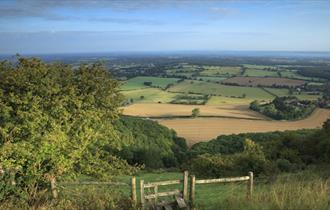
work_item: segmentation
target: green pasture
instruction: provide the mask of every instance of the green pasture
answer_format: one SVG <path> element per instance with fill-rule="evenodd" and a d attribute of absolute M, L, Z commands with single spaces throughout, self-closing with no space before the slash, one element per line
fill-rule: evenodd
<path fill-rule="evenodd" d="M 278 71 L 270 71 L 258 69 L 247 69 L 244 74 L 243 76 L 247 76 L 260 77 L 277 77 L 279 76 L 277 72 Z"/>
<path fill-rule="evenodd" d="M 203 66 L 204 70 L 200 72 L 200 75 L 205 76 L 232 76 L 241 74 L 241 67 L 223 66 Z"/>
<path fill-rule="evenodd" d="M 186 80 L 182 82 L 175 85 L 168 89 L 172 92 L 189 93 L 193 93 L 209 95 L 215 95 L 229 97 L 243 97 L 244 94 L 246 99 L 271 99 L 274 97 L 268 93 L 260 88 L 254 87 L 248 87 L 230 86 L 213 83 L 200 81 Z"/>
<path fill-rule="evenodd" d="M 124 83 L 121 88 L 123 90 L 131 90 L 145 88 L 149 86 L 144 85 L 144 82 L 152 82 L 152 86 L 158 86 L 162 88 L 164 88 L 169 84 L 173 84 L 175 83 L 180 79 L 176 78 L 171 78 L 153 77 L 144 76 L 140 76 L 128 80 L 125 82 Z"/>
<path fill-rule="evenodd" d="M 256 69 L 260 70 L 267 69 L 275 69 L 275 67 L 273 66 L 262 65 L 248 64 L 243 64 L 244 67 L 250 69 Z"/>
<path fill-rule="evenodd" d="M 282 78 L 283 77 L 293 79 L 297 79 L 309 81 L 313 81 L 318 82 L 323 80 L 319 78 L 307 77 L 303 76 L 298 74 L 297 71 L 293 70 L 284 70 L 286 71 L 281 71 Z"/>
<path fill-rule="evenodd" d="M 313 95 L 307 93 L 309 92 L 305 92 L 303 91 L 299 93 L 295 92 L 294 91 L 291 95 L 289 89 L 283 88 L 264 88 L 268 91 L 274 94 L 279 97 L 288 96 L 294 96 L 301 100 L 316 100 L 320 97 L 322 96 L 318 95 Z"/>
<path fill-rule="evenodd" d="M 121 92 L 125 97 L 127 99 L 133 99 L 133 103 L 156 103 L 160 102 L 163 103 L 167 103 L 171 101 L 175 98 L 177 94 L 176 93 L 172 93 L 156 88 L 144 88 L 146 89 L 141 89 L 125 91 L 121 91 Z"/>

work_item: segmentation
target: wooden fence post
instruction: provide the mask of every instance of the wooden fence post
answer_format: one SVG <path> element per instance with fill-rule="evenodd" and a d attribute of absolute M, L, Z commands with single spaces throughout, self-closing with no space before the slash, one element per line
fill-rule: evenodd
<path fill-rule="evenodd" d="M 195 185 L 196 179 L 194 175 L 191 176 L 190 191 L 190 204 L 192 208 L 194 208 L 195 202 Z"/>
<path fill-rule="evenodd" d="M 254 183 L 253 178 L 253 172 L 249 172 L 248 175 L 249 177 L 248 184 L 247 188 L 248 186 L 247 198 L 250 199 L 252 198 L 253 190 L 253 181 Z"/>
<path fill-rule="evenodd" d="M 145 202 L 144 187 L 144 180 L 140 180 L 140 190 L 141 202 L 141 206 L 142 210 L 145 209 Z"/>
<path fill-rule="evenodd" d="M 155 186 L 154 187 L 155 200 L 155 204 L 157 204 L 158 200 L 158 186 L 157 185 Z"/>
<path fill-rule="evenodd" d="M 131 180 L 131 198 L 133 202 L 134 206 L 138 205 L 137 204 L 137 200 L 136 189 L 136 178 L 134 175 Z"/>
<path fill-rule="evenodd" d="M 55 177 L 53 178 L 51 178 L 51 189 L 53 198 L 56 199 L 58 198 L 58 194 L 56 185 L 56 181 Z"/>
<path fill-rule="evenodd" d="M 184 171 L 184 175 L 182 176 L 184 176 L 183 183 L 183 198 L 187 203 L 188 199 L 188 173 L 189 175 L 188 171 Z"/>

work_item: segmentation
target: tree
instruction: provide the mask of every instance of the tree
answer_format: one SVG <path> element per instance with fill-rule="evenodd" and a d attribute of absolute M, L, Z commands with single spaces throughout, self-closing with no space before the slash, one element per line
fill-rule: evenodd
<path fill-rule="evenodd" d="M 152 82 L 148 81 L 144 82 L 144 85 L 147 86 L 151 86 L 152 84 Z"/>
<path fill-rule="evenodd" d="M 59 178 L 63 175 L 74 175 L 80 173 L 101 177 L 110 176 L 132 170 L 125 161 L 117 158 L 102 148 L 118 148 L 121 142 L 112 123 L 118 118 L 119 112 L 118 108 L 122 102 L 123 98 L 119 91 L 119 82 L 113 79 L 111 75 L 102 64 L 83 65 L 74 70 L 72 66 L 59 63 L 47 64 L 36 58 L 27 59 L 19 57 L 16 65 L 6 62 L 0 63 L 0 161 L 2 168 L 15 171 L 17 183 L 16 188 L 20 189 L 16 195 L 32 198 L 36 197 L 39 191 L 47 187 L 50 179 L 54 177 Z"/>
<path fill-rule="evenodd" d="M 192 111 L 192 117 L 194 117 L 194 118 L 199 116 L 200 114 L 200 109 L 198 108 L 194 108 Z"/>

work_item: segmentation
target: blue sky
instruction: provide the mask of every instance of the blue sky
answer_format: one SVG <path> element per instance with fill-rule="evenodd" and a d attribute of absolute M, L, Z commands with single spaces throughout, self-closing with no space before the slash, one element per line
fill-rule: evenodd
<path fill-rule="evenodd" d="M 209 0 L 175 1 L 167 0 L 137 0 L 133 1 L 123 0 L 119 1 L 97 0 L 0 0 L 0 54 L 17 53 L 55 53 L 88 52 L 137 51 L 159 51 L 210 50 L 214 51 L 231 50 L 291 51 L 330 51 L 330 1 L 325 0 L 321 1 L 314 0 L 308 1 L 283 1 L 279 0 L 251 1 L 225 0 L 221 1 Z"/>

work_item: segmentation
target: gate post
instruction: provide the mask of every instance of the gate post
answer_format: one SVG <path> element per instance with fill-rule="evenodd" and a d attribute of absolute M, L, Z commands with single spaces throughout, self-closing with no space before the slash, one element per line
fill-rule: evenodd
<path fill-rule="evenodd" d="M 183 182 L 183 199 L 186 201 L 188 201 L 188 173 L 189 175 L 188 171 L 184 171 L 183 177 L 184 175 Z"/>
<path fill-rule="evenodd" d="M 249 172 L 248 174 L 249 178 L 247 187 L 248 189 L 247 193 L 247 197 L 248 199 L 252 199 L 253 189 L 253 172 Z"/>
<path fill-rule="evenodd" d="M 145 202 L 144 187 L 144 180 L 140 180 L 140 192 L 141 196 L 140 194 L 141 198 L 141 206 L 142 210 L 146 209 L 145 208 Z"/>
<path fill-rule="evenodd" d="M 137 203 L 136 188 L 136 178 L 134 175 L 131 180 L 131 198 L 133 202 L 133 203 L 135 207 Z"/>
<path fill-rule="evenodd" d="M 196 179 L 194 175 L 191 176 L 190 191 L 190 202 L 191 208 L 194 208 L 195 202 L 195 185 Z"/>

